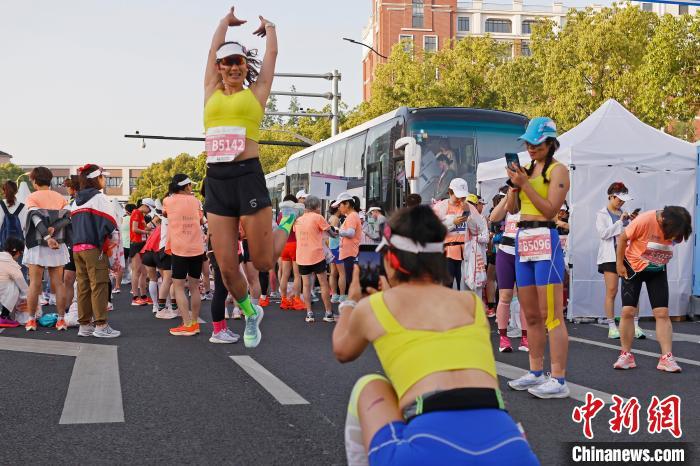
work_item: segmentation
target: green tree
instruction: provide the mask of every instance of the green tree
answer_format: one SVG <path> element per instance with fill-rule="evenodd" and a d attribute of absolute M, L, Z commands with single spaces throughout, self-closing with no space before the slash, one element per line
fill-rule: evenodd
<path fill-rule="evenodd" d="M 281 117 L 274 115 L 269 115 L 268 112 L 277 112 L 278 110 L 277 104 L 279 99 L 274 95 L 270 95 L 267 102 L 265 110 L 266 115 L 264 117 L 261 126 L 263 128 L 267 128 L 271 127 L 275 125 L 281 124 Z"/>
<path fill-rule="evenodd" d="M 301 109 L 299 102 L 298 96 L 292 96 L 289 105 L 288 110 L 290 113 L 299 112 Z M 287 121 L 287 125 L 292 126 L 296 126 L 300 118 L 295 116 L 290 116 Z M 292 92 L 296 92 L 296 86 L 292 85 L 290 90 Z"/>
<path fill-rule="evenodd" d="M 173 176 L 178 173 L 184 173 L 188 175 L 193 182 L 193 186 L 197 195 L 199 195 L 199 191 L 206 172 L 206 156 L 203 152 L 196 157 L 186 153 L 182 153 L 177 156 L 172 158 L 167 158 L 160 162 L 154 163 L 144 170 L 139 177 L 135 188 L 130 197 L 130 201 L 134 202 L 138 199 L 149 197 L 156 199 L 163 199 L 167 193 L 169 184 Z"/>
<path fill-rule="evenodd" d="M 25 173 L 22 168 L 12 163 L 4 163 L 0 165 L 0 184 L 1 184 L 8 180 L 16 181 L 18 177 Z"/>

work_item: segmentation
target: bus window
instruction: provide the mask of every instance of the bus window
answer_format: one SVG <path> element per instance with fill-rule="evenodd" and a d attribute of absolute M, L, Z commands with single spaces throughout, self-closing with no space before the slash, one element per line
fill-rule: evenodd
<path fill-rule="evenodd" d="M 335 143 L 331 145 L 332 153 L 331 159 L 330 169 L 327 173 L 337 176 L 345 176 L 345 158 L 346 148 L 348 145 L 348 139 L 344 139 Z"/>
<path fill-rule="evenodd" d="M 311 170 L 313 172 L 323 173 L 323 169 L 324 159 L 327 158 L 327 145 L 326 147 L 318 149 L 313 153 L 313 160 Z"/>
<path fill-rule="evenodd" d="M 298 184 L 299 159 L 296 159 L 288 161 L 286 169 L 286 177 L 287 194 L 295 194 L 298 190 L 297 186 Z"/>
<path fill-rule="evenodd" d="M 307 191 L 309 190 L 309 173 L 311 172 L 312 164 L 312 153 L 304 156 L 299 159 L 299 172 L 298 185 L 297 189 L 299 190 L 303 189 Z M 295 192 L 291 194 L 296 194 L 296 190 Z"/>
<path fill-rule="evenodd" d="M 364 163 L 365 141 L 366 133 L 364 133 L 355 136 L 348 140 L 345 152 L 345 171 L 344 176 L 351 178 L 363 178 L 364 174 Z"/>
<path fill-rule="evenodd" d="M 368 202 L 374 202 L 386 206 L 389 189 L 390 167 L 393 151 L 393 144 L 401 135 L 402 124 L 400 118 L 395 118 L 369 130 L 367 136 L 366 147 L 367 145 L 366 159 L 368 174 L 370 173 L 370 167 L 372 167 L 372 176 L 375 176 L 376 167 L 377 163 L 381 168 L 378 172 L 381 174 L 380 185 L 376 186 L 371 186 L 372 179 L 368 176 Z M 379 198 L 371 199 L 369 193 L 375 191 L 379 194 Z"/>

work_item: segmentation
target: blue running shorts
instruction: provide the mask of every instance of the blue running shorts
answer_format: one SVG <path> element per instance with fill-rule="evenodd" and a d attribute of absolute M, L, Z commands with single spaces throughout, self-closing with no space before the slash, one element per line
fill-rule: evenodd
<path fill-rule="evenodd" d="M 518 252 L 518 237 L 522 230 L 519 230 L 516 236 L 515 252 L 516 252 L 515 270 L 516 274 L 516 282 L 518 287 L 537 286 L 543 286 L 553 284 L 562 284 L 564 280 L 564 272 L 565 268 L 564 255 L 561 245 L 558 233 L 556 229 L 550 229 L 552 249 L 552 260 L 521 262 Z"/>

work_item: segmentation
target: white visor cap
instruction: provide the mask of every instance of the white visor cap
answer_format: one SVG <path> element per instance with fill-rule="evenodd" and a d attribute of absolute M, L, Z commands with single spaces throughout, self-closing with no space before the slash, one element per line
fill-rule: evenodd
<path fill-rule="evenodd" d="M 630 194 L 626 193 L 615 193 L 612 195 L 616 197 L 619 199 L 624 202 L 628 202 L 632 200 L 633 200 L 633 198 Z"/>
<path fill-rule="evenodd" d="M 244 57 L 247 57 L 246 51 L 241 45 L 233 43 L 228 43 L 219 48 L 216 53 L 216 59 L 220 60 L 226 57 L 236 55 L 240 55 Z"/>

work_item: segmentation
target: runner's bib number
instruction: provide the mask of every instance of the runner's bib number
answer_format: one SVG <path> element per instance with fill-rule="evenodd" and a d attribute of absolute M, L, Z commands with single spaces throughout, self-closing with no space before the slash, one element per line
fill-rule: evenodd
<path fill-rule="evenodd" d="M 551 260 L 552 254 L 551 234 L 549 229 L 545 228 L 536 228 L 530 229 L 520 230 L 518 236 L 518 254 L 521 262 L 538 261 L 546 261 Z"/>
<path fill-rule="evenodd" d="M 562 249 L 566 250 L 567 245 L 568 241 L 568 235 L 564 235 L 559 237 L 560 241 L 560 246 L 561 244 Z"/>
<path fill-rule="evenodd" d="M 245 150 L 246 142 L 246 129 L 241 127 L 221 126 L 221 127 L 208 128 L 205 140 L 205 149 L 207 153 L 207 163 L 214 163 L 231 162 L 240 154 Z"/>
<path fill-rule="evenodd" d="M 672 259 L 673 255 L 672 246 L 653 242 L 648 242 L 646 250 L 641 254 L 641 258 L 646 260 L 655 265 L 665 265 Z"/>
<path fill-rule="evenodd" d="M 514 218 L 515 219 L 508 219 L 506 222 L 504 232 L 504 236 L 512 238 L 515 238 L 518 230 L 518 225 L 517 227 L 518 220 Z"/>

